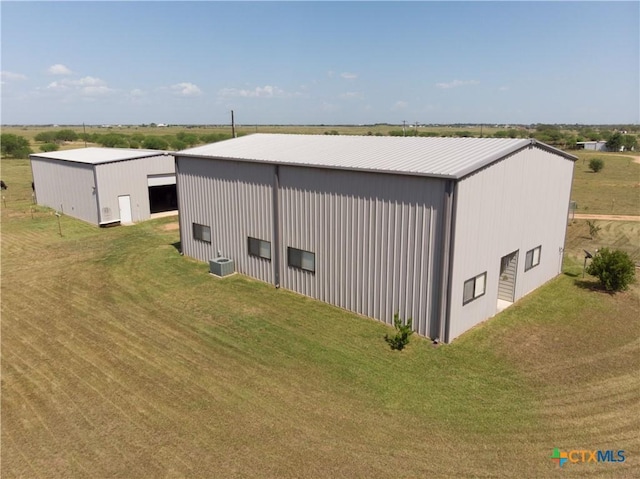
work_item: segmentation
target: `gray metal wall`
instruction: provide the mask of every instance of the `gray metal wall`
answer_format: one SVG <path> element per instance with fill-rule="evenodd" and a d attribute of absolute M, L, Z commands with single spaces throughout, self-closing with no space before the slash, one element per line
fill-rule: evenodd
<path fill-rule="evenodd" d="M 98 212 L 93 165 L 59 161 L 31 156 L 31 163 L 38 204 L 49 207 L 93 224 L 98 224 Z"/>
<path fill-rule="evenodd" d="M 266 282 L 273 283 L 273 272 L 272 263 L 268 260 L 248 255 L 247 236 L 272 242 L 272 258 L 274 253 L 273 236 L 273 195 L 272 190 L 275 168 L 271 165 L 179 157 L 177 161 L 178 169 L 177 183 L 178 187 L 179 216 L 183 253 L 189 256 L 204 261 L 217 257 L 219 250 L 222 255 L 235 260 L 236 271 Z M 212 244 L 193 239 L 192 223 L 196 223 L 211 227 Z"/>
<path fill-rule="evenodd" d="M 280 283 L 282 287 L 391 324 L 395 312 L 404 318 L 413 317 L 415 329 L 422 335 L 432 335 L 438 309 L 438 299 L 442 212 L 445 181 L 426 178 L 301 167 L 279 166 L 279 189 Z M 264 164 L 180 157 L 177 161 L 181 235 L 183 253 L 203 261 L 216 257 L 218 251 L 236 261 L 236 271 L 274 284 L 275 255 L 273 201 L 276 166 Z M 315 274 L 287 266 L 287 246 L 315 252 Z M 249 256 L 247 250 L 247 236 L 272 242 L 272 262 Z M 192 228 L 193 222 L 211 227 L 212 244 L 193 239 Z"/>
<path fill-rule="evenodd" d="M 150 215 L 149 193 L 147 179 L 148 175 L 170 174 L 175 172 L 174 156 L 161 154 L 157 156 L 95 165 L 96 170 L 98 197 L 100 212 L 100 222 L 119 221 L 119 213 L 118 196 L 125 195 L 130 195 L 131 199 L 132 221 L 136 222 L 149 219 Z"/>
<path fill-rule="evenodd" d="M 457 207 L 455 215 L 455 237 L 451 292 L 449 341 L 475 325 L 496 314 L 501 257 L 519 249 L 514 296 L 517 300 L 560 273 L 574 162 L 539 148 L 530 147 L 473 174 L 459 182 L 457 192 Z M 463 305 L 463 285 L 465 281 L 486 271 L 486 295 Z M 542 245 L 540 265 L 524 272 L 527 251 Z"/>
<path fill-rule="evenodd" d="M 434 335 L 432 328 L 437 315 L 438 301 L 440 238 L 445 181 L 430 178 L 311 168 L 280 166 L 282 243 L 282 287 L 391 324 L 394 313 L 398 312 L 402 318 L 413 317 L 414 329 L 423 335 Z M 315 252 L 316 274 L 286 266 L 288 246 Z"/>

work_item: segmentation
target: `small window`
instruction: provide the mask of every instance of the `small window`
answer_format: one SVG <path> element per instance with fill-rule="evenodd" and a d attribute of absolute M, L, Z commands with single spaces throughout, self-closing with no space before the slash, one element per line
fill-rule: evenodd
<path fill-rule="evenodd" d="M 529 270 L 540 264 L 541 246 L 539 246 L 531 250 L 526 253 L 525 266 L 525 271 Z"/>
<path fill-rule="evenodd" d="M 486 272 L 464 282 L 463 297 L 463 305 L 485 294 L 486 276 Z"/>
<path fill-rule="evenodd" d="M 292 267 L 298 268 L 306 271 L 315 272 L 315 255 L 314 253 L 290 247 L 288 249 L 288 265 Z"/>
<path fill-rule="evenodd" d="M 255 256 L 269 260 L 271 260 L 271 243 L 267 241 L 262 240 L 250 237 L 248 237 L 248 251 L 249 255 Z"/>
<path fill-rule="evenodd" d="M 209 243 L 211 243 L 211 230 L 209 226 L 201 225 L 202 224 L 193 223 L 193 235 L 194 239 Z"/>

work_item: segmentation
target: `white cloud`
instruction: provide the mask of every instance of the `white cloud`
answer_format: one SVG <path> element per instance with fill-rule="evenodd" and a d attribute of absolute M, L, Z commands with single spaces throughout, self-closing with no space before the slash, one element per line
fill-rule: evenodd
<path fill-rule="evenodd" d="M 456 79 L 451 82 L 447 83 L 438 83 L 437 82 L 436 87 L 443 89 L 447 89 L 470 85 L 475 85 L 479 83 L 479 81 L 475 80 L 458 80 Z"/>
<path fill-rule="evenodd" d="M 73 80 L 69 81 L 70 84 L 83 87 L 90 87 L 105 86 L 106 84 L 104 81 L 95 77 L 87 76 L 77 80 Z"/>
<path fill-rule="evenodd" d="M 48 73 L 54 75 L 71 75 L 73 72 L 68 68 L 64 65 L 60 64 L 55 64 L 51 66 L 50 66 L 48 70 Z"/>
<path fill-rule="evenodd" d="M 509 87 L 507 86 L 501 86 L 499 89 L 499 91 L 508 91 L 509 89 Z"/>
<path fill-rule="evenodd" d="M 408 102 L 400 100 L 395 102 L 391 109 L 394 110 L 399 110 L 404 109 L 408 107 Z"/>
<path fill-rule="evenodd" d="M 360 99 L 364 98 L 364 94 L 361 92 L 346 92 L 342 94 L 341 93 L 340 98 L 347 99 Z"/>
<path fill-rule="evenodd" d="M 0 77 L 4 83 L 4 81 L 16 81 L 25 80 L 27 79 L 26 75 L 25 75 L 18 73 L 6 71 L 2 71 L 1 73 L 0 71 Z"/>
<path fill-rule="evenodd" d="M 146 95 L 146 94 L 143 90 L 139 89 L 132 89 L 129 94 L 134 97 L 138 97 Z"/>
<path fill-rule="evenodd" d="M 224 88 L 218 91 L 218 95 L 227 98 L 234 97 L 257 98 L 263 98 L 282 97 L 289 96 L 284 90 L 270 85 L 266 85 L 263 87 L 257 87 L 253 89 Z"/>
<path fill-rule="evenodd" d="M 202 94 L 201 89 L 196 85 L 192 83 L 186 82 L 175 84 L 170 87 L 177 95 L 184 96 L 197 96 Z"/>
<path fill-rule="evenodd" d="M 48 90 L 60 92 L 66 91 L 79 93 L 81 95 L 91 97 L 105 95 L 115 91 L 107 86 L 105 81 L 99 78 L 88 76 L 82 78 L 73 80 L 71 79 L 64 79 L 52 82 L 44 89 Z"/>
<path fill-rule="evenodd" d="M 356 79 L 358 76 L 357 74 L 348 72 L 344 72 L 339 75 L 344 79 L 351 80 L 352 80 Z"/>

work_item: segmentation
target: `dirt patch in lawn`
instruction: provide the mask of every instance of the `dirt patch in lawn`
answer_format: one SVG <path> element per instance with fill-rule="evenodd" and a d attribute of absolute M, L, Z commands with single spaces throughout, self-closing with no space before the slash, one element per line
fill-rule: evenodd
<path fill-rule="evenodd" d="M 174 231 L 179 229 L 179 223 L 177 222 L 173 222 L 175 223 L 170 223 L 163 225 L 162 226 L 162 230 L 167 231 Z"/>

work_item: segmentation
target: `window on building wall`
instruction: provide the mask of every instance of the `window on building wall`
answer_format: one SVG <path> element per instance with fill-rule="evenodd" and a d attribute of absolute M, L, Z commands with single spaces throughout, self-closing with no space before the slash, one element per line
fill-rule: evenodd
<path fill-rule="evenodd" d="M 288 265 L 292 267 L 298 268 L 306 271 L 315 272 L 315 253 L 310 252 L 290 247 L 288 247 Z"/>
<path fill-rule="evenodd" d="M 262 240 L 250 237 L 248 237 L 248 249 L 249 255 L 255 256 L 269 260 L 271 260 L 271 243 L 267 241 Z"/>
<path fill-rule="evenodd" d="M 486 280 L 486 272 L 483 273 L 468 280 L 464 282 L 463 299 L 463 304 L 466 304 L 485 294 Z"/>
<path fill-rule="evenodd" d="M 209 226 L 201 225 L 202 224 L 193 223 L 193 235 L 194 239 L 209 243 L 211 243 L 211 230 Z"/>
<path fill-rule="evenodd" d="M 539 246 L 529 251 L 526 253 L 525 266 L 525 271 L 529 270 L 540 264 L 541 246 Z"/>

